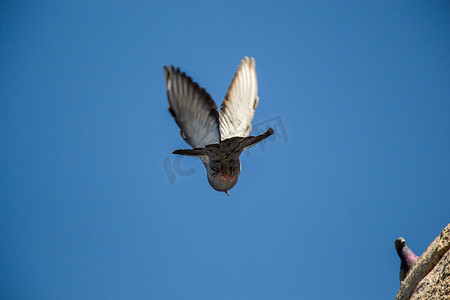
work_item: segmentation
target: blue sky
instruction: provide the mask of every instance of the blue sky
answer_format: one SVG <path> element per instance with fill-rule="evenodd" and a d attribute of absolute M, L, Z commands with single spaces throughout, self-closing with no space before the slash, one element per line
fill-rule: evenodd
<path fill-rule="evenodd" d="M 0 12 L 1 97 L 0 110 L 0 171 L 1 299 L 392 299 L 398 290 L 399 260 L 393 246 L 396 237 L 405 236 L 411 249 L 420 255 L 450 220 L 450 7 L 447 1 L 214 1 L 77 1 L 39 2 L 2 1 Z M 177 65 L 205 87 L 219 106 L 240 61 L 245 56 L 256 57 L 260 102 L 253 122 L 259 126 L 276 125 L 278 136 L 242 155 L 243 168 L 238 184 L 230 191 L 231 197 L 211 189 L 201 162 L 195 158 L 174 159 L 173 150 L 187 147 L 168 111 L 162 65 Z"/>

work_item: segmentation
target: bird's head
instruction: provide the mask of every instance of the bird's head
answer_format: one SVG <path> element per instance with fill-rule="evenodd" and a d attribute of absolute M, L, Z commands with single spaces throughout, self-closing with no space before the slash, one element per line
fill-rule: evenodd
<path fill-rule="evenodd" d="M 222 167 L 216 172 L 208 172 L 208 180 L 210 184 L 214 189 L 218 191 L 222 191 L 228 194 L 228 190 L 230 190 L 237 182 L 240 172 L 240 166 L 234 168 L 230 166 L 226 168 Z"/>
<path fill-rule="evenodd" d="M 402 237 L 400 237 L 395 240 L 395 244 L 394 244 L 396 249 L 398 253 L 401 253 L 402 249 L 406 244 L 406 240 Z"/>

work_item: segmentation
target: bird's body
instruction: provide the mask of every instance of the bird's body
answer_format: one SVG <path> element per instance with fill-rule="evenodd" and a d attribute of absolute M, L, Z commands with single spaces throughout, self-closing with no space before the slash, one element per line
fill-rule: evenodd
<path fill-rule="evenodd" d="M 208 181 L 213 188 L 227 193 L 236 183 L 241 170 L 239 155 L 246 149 L 265 139 L 274 132 L 270 127 L 264 134 L 256 136 L 249 136 L 252 128 L 251 124 L 259 99 L 257 95 L 257 84 L 254 58 L 250 59 L 246 57 L 241 63 L 233 79 L 219 113 L 216 105 L 208 93 L 183 72 L 172 67 L 164 67 L 168 99 L 170 104 L 169 109 L 180 129 L 181 136 L 194 149 L 180 149 L 173 152 L 175 154 L 200 157 L 206 169 Z"/>
<path fill-rule="evenodd" d="M 395 246 L 397 253 L 401 260 L 400 273 L 399 272 L 400 282 L 401 282 L 405 279 L 410 269 L 412 268 L 419 258 L 418 256 L 414 254 L 412 250 L 409 249 L 406 245 L 406 241 L 404 238 L 400 237 L 398 238 L 397 238 L 395 242 Z"/>

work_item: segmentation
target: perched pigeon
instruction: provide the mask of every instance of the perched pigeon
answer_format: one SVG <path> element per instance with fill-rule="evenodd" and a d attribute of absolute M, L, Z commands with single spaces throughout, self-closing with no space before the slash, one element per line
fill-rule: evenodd
<path fill-rule="evenodd" d="M 406 240 L 402 237 L 400 237 L 396 239 L 395 243 L 395 247 L 399 257 L 400 257 L 401 261 L 400 274 L 400 282 L 401 282 L 405 279 L 407 274 L 409 271 L 419 258 L 419 257 L 414 254 L 406 245 Z"/>
<path fill-rule="evenodd" d="M 274 133 L 271 127 L 265 133 L 257 136 L 249 136 L 252 128 L 251 124 L 259 99 L 257 95 L 257 82 L 254 58 L 244 57 L 230 85 L 219 113 L 215 103 L 208 93 L 183 72 L 172 66 L 164 67 L 167 94 L 169 102 L 169 110 L 179 127 L 181 136 L 194 149 L 180 149 L 173 152 L 175 154 L 199 157 L 202 161 L 207 171 L 207 177 L 210 184 L 215 190 L 227 193 L 236 184 L 241 168 L 239 157 L 242 151 L 258 143 Z"/>

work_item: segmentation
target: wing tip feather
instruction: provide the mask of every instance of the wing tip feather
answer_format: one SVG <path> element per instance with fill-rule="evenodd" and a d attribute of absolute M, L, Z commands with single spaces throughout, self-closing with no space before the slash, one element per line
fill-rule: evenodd
<path fill-rule="evenodd" d="M 188 82 L 194 89 L 201 93 L 205 95 L 206 101 L 208 106 L 213 109 L 217 109 L 218 108 L 216 104 L 209 93 L 189 76 L 178 67 L 175 67 L 172 65 L 168 66 L 163 66 L 164 71 L 166 79 L 166 89 L 169 90 L 170 88 L 170 84 L 169 82 L 171 78 L 177 75 Z"/>

